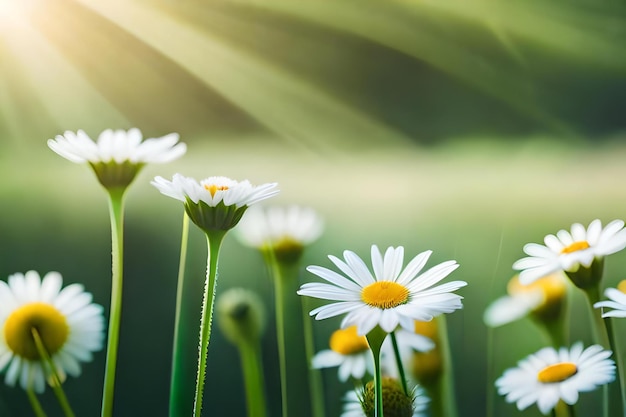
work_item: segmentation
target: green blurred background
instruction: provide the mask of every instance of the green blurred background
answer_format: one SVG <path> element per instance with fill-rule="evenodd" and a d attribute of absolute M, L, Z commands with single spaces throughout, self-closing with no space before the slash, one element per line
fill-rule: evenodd
<path fill-rule="evenodd" d="M 47 148 L 45 141 L 64 131 L 83 129 L 94 138 L 102 129 L 140 127 L 146 136 L 160 136 L 176 130 L 189 147 L 187 155 L 170 165 L 145 167 L 127 198 L 124 300 L 115 416 L 166 416 L 182 204 L 159 194 L 148 182 L 156 175 L 170 177 L 175 171 L 198 179 L 217 174 L 259 183 L 278 181 L 282 193 L 270 203 L 311 205 L 324 216 L 327 231 L 305 254 L 304 264 L 330 265 L 325 255 L 351 249 L 368 259 L 370 244 L 404 246 L 407 258 L 427 249 L 435 250 L 430 264 L 454 258 L 462 265 L 452 276 L 466 281 L 464 309 L 449 316 L 460 416 L 521 415 L 494 393 L 492 382 L 503 370 L 547 343 L 530 321 L 520 321 L 489 333 L 481 321 L 486 304 L 504 293 L 515 260 L 523 256 L 521 247 L 572 223 L 625 218 L 626 94 L 626 8 L 622 1 L 373 0 L 293 1 L 192 1 L 0 0 L 0 239 L 0 277 L 29 270 L 62 272 L 66 283 L 81 282 L 108 311 L 110 284 L 110 237 L 106 198 L 89 169 L 63 160 Z M 256 289 L 266 300 L 271 322 L 264 340 L 264 359 L 271 416 L 280 415 L 280 398 L 270 282 L 259 254 L 239 244 L 231 233 L 223 245 L 218 293 L 233 285 Z M 215 331 L 211 340 L 205 409 L 207 415 L 245 416 L 237 351 Z M 68 395 L 79 416 L 98 416 L 105 355 L 101 351 L 78 378 L 66 382 Z M 0 416 L 29 415 L 28 401 L 23 391 L 0 385 Z M 188 274 L 201 289 L 205 266 L 204 236 L 192 228 Z M 590 343 L 587 312 L 580 293 L 572 292 L 572 339 Z M 339 415 L 341 397 L 351 386 L 338 384 L 335 369 L 324 371 L 328 416 Z M 607 261 L 607 286 L 625 277 L 626 254 L 616 254 Z M 328 337 L 340 321 L 315 322 L 317 350 L 327 348 Z M 598 394 L 582 395 L 580 415 L 592 414 Z M 42 400 L 52 416 L 58 408 L 50 391 Z M 540 415 L 534 408 L 523 415 Z M 303 270 L 302 280 L 314 278 Z"/>

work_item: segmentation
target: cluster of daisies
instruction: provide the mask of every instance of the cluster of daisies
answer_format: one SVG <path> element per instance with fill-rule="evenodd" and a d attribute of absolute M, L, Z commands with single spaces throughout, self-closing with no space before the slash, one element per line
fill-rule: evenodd
<path fill-rule="evenodd" d="M 301 285 L 296 294 L 325 301 L 309 312 L 318 320 L 342 317 L 339 326 L 330 336 L 328 347 L 309 358 L 311 369 L 338 368 L 338 379 L 358 387 L 346 393 L 343 417 L 453 415 L 446 392 L 452 392 L 444 373 L 451 369 L 444 316 L 462 308 L 462 296 L 455 292 L 468 284 L 464 280 L 443 281 L 460 266 L 454 259 L 426 268 L 433 251 L 420 252 L 406 263 L 404 246 L 381 248 L 371 245 L 368 264 L 359 254 L 346 249 L 341 257 L 329 255 L 330 267 L 311 265 L 305 268 L 316 279 Z M 622 220 L 616 220 L 603 227 L 598 219 L 586 226 L 576 224 L 544 239 L 545 245 L 531 243 L 523 247 L 528 256 L 514 263 L 513 268 L 519 272 L 507 286 L 508 294 L 492 303 L 483 315 L 487 326 L 497 327 L 529 315 L 545 328 L 553 346 L 546 347 L 520 361 L 517 367 L 506 370 L 495 382 L 497 391 L 522 411 L 535 403 L 543 414 L 556 413 L 560 403 L 573 407 L 581 393 L 614 382 L 616 367 L 603 318 L 626 317 L 626 281 L 604 292 L 608 300 L 600 300 L 604 258 L 626 248 L 626 231 Z M 7 282 L 0 281 L 0 371 L 5 371 L 5 382 L 12 387 L 18 384 L 29 393 L 42 393 L 48 384 L 57 389 L 68 376 L 80 376 L 82 364 L 103 348 L 105 324 L 103 309 L 79 283 L 63 287 L 61 273 L 49 272 L 43 278 L 35 271 L 10 275 Z M 270 263 L 296 264 L 305 248 L 321 236 L 324 222 L 313 209 L 299 206 L 248 208 L 279 193 L 275 182 L 254 187 L 250 182 L 215 176 L 199 181 L 176 173 L 170 181 L 158 176 L 151 182 L 161 193 L 182 202 L 189 219 L 218 243 L 208 249 L 218 250 L 225 233 L 239 224 L 238 237 L 247 245 L 259 249 Z M 102 186 L 113 195 L 123 194 L 145 164 L 170 162 L 187 152 L 176 133 L 144 140 L 138 128 L 125 131 L 104 130 L 95 142 L 82 131 L 66 133 L 48 141 L 49 148 L 72 162 L 89 164 Z M 240 291 L 232 291 L 217 305 L 229 339 L 236 341 L 261 332 L 263 313 L 249 314 L 261 310 L 259 299 Z M 568 287 L 570 283 L 585 292 L 595 317 L 595 344 L 568 343 L 564 327 Z M 216 276 L 216 260 L 207 269 L 208 317 L 203 316 L 194 415 L 200 416 Z M 109 337 L 117 341 L 118 316 L 110 315 Z M 264 383 L 257 373 L 256 385 Z M 248 401 L 263 390 L 258 388 Z M 264 407 L 264 400 L 254 404 Z"/>
<path fill-rule="evenodd" d="M 484 322 L 494 328 L 530 315 L 546 332 L 553 347 L 544 348 L 519 362 L 516 368 L 508 369 L 496 382 L 497 391 L 522 411 L 535 403 L 543 414 L 554 413 L 564 407 L 566 415 L 571 415 L 580 393 L 594 390 L 615 380 L 616 363 L 611 358 L 615 350 L 619 362 L 620 353 L 612 344 L 606 322 L 601 319 L 611 317 L 626 317 L 626 282 L 622 282 L 617 288 L 606 288 L 604 293 L 609 300 L 599 301 L 603 281 L 605 257 L 626 248 L 626 231 L 623 220 L 614 220 L 603 227 L 597 218 L 586 227 L 578 223 L 573 224 L 570 230 L 561 230 L 544 238 L 545 245 L 530 243 L 522 248 L 528 256 L 517 261 L 512 267 L 520 272 L 511 279 L 507 288 L 508 294 L 494 301 L 485 311 Z M 566 306 L 568 288 L 572 285 L 585 293 L 593 318 L 594 344 L 586 348 L 580 341 L 570 346 L 567 336 L 568 323 Z M 603 404 L 604 416 L 609 414 L 607 401 Z M 623 381 L 617 381 L 621 387 L 614 392 L 624 391 Z M 611 415 L 621 414 L 621 410 L 611 409 Z"/>

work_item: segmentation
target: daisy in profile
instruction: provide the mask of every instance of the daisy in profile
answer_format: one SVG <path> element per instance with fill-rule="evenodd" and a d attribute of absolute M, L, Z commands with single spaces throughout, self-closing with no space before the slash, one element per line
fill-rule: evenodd
<path fill-rule="evenodd" d="M 104 188 L 127 187 L 142 167 L 149 163 L 167 163 L 182 156 L 186 151 L 186 145 L 178 142 L 180 136 L 176 133 L 171 133 L 160 138 L 150 138 L 142 141 L 142 132 L 135 127 L 127 131 L 107 129 L 100 133 L 97 141 L 93 141 L 84 131 L 80 130 L 76 132 L 67 131 L 62 135 L 58 135 L 53 139 L 48 139 L 48 146 L 59 155 L 75 163 L 88 163 L 93 169 Z"/>
<path fill-rule="evenodd" d="M 507 402 L 511 403 L 515 402 L 520 411 L 536 403 L 540 411 L 545 415 L 555 408 L 560 399 L 568 405 L 573 405 L 578 401 L 579 393 L 592 391 L 599 386 L 612 382 L 615 378 L 615 362 L 609 358 L 613 352 L 604 349 L 599 345 L 593 345 L 583 350 L 583 344 L 579 342 L 568 348 L 563 347 L 558 350 L 550 347 L 544 348 L 518 363 L 518 367 L 509 369 L 495 382 L 499 394 L 505 396 Z"/>
<path fill-rule="evenodd" d="M 603 294 L 610 300 L 601 301 L 594 304 L 594 308 L 603 308 L 602 317 L 604 318 L 611 317 L 622 318 L 626 317 L 626 280 L 623 280 L 618 283 L 617 288 L 607 288 Z M 610 308 L 613 310 L 604 311 L 604 308 Z"/>
<path fill-rule="evenodd" d="M 341 382 L 345 382 L 351 377 L 357 380 L 361 380 L 365 376 L 366 372 L 373 376 L 374 365 L 372 356 L 365 336 L 359 336 L 355 326 L 351 326 L 345 329 L 340 329 L 333 332 L 330 338 L 330 349 L 318 352 L 312 359 L 312 366 L 316 369 L 338 367 L 338 377 Z"/>
<path fill-rule="evenodd" d="M 263 251 L 272 250 L 279 261 L 294 262 L 300 259 L 305 247 L 319 238 L 323 230 L 323 221 L 313 208 L 294 205 L 288 206 L 274 206 L 263 208 L 256 206 L 249 210 L 237 229 L 237 235 L 242 243 Z"/>
<path fill-rule="evenodd" d="M 626 247 L 626 231 L 623 220 L 614 220 L 603 228 L 599 219 L 591 221 L 587 228 L 577 222 L 571 226 L 571 231 L 561 230 L 554 235 L 547 235 L 544 239 L 545 246 L 534 243 L 526 244 L 523 249 L 528 256 L 515 262 L 513 268 L 520 271 L 520 283 L 527 285 L 544 276 L 563 270 L 577 286 L 584 289 L 596 285 L 602 277 L 602 262 L 604 257 L 622 250 Z"/>
<path fill-rule="evenodd" d="M 554 320 L 559 318 L 566 300 L 567 290 L 567 282 L 562 273 L 558 272 L 541 278 L 528 285 L 521 284 L 518 275 L 514 276 L 509 282 L 507 286 L 508 295 L 499 298 L 490 304 L 484 313 L 483 320 L 489 327 L 497 327 L 520 319 L 527 316 L 532 315 L 541 320 Z"/>
<path fill-rule="evenodd" d="M 163 194 L 183 202 L 187 213 L 192 221 L 203 230 L 219 230 L 226 231 L 238 224 L 247 208 L 254 204 L 278 194 L 277 183 L 269 183 L 254 187 L 248 180 L 238 181 L 222 176 L 209 177 L 199 182 L 192 178 L 186 177 L 180 174 L 175 174 L 171 182 L 157 175 L 151 183 Z"/>
<path fill-rule="evenodd" d="M 81 362 L 92 361 L 92 353 L 101 349 L 103 344 L 104 330 L 103 307 L 92 303 L 92 295 L 85 292 L 81 284 L 72 284 L 62 289 L 62 276 L 57 272 L 48 272 L 42 280 L 37 272 L 29 271 L 24 274 L 18 273 L 9 276 L 8 283 L 0 280 L 0 324 L 3 337 L 0 337 L 0 370 L 6 370 L 5 383 L 13 387 L 18 383 L 24 389 L 42 393 L 50 374 L 44 369 L 49 369 L 40 355 L 35 342 L 35 330 L 55 366 L 57 374 L 63 382 L 66 374 L 76 377 L 81 374 Z"/>
<path fill-rule="evenodd" d="M 345 314 L 341 328 L 356 325 L 358 334 L 366 335 L 378 325 L 386 334 L 394 331 L 399 325 L 411 333 L 414 329 L 414 320 L 427 321 L 438 315 L 462 308 L 461 296 L 452 292 L 468 284 L 463 281 L 454 281 L 434 286 L 458 267 L 457 261 L 447 261 L 435 266 L 420 274 L 432 251 L 426 251 L 419 254 L 403 269 L 404 247 L 389 247 L 383 256 L 377 246 L 371 246 L 372 274 L 361 258 L 351 251 L 344 251 L 344 261 L 330 255 L 329 258 L 344 275 L 320 266 L 310 266 L 306 269 L 329 283 L 307 283 L 302 285 L 297 294 L 328 300 L 337 301 L 312 310 L 310 314 L 319 320 Z"/>
<path fill-rule="evenodd" d="M 409 395 L 405 394 L 401 386 L 397 380 L 393 378 L 383 378 L 383 408 L 385 415 L 396 416 L 419 417 L 426 417 L 430 400 L 421 387 L 417 386 L 413 390 Z M 370 382 L 363 391 L 359 393 L 353 390 L 346 393 L 344 397 L 343 411 L 340 417 L 369 417 L 374 415 L 373 400 L 374 393 L 372 385 Z"/>

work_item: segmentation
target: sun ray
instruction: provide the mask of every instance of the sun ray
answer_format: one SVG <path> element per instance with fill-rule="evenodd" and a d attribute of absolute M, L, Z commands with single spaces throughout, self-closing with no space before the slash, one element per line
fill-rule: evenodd
<path fill-rule="evenodd" d="M 367 141 L 384 141 L 390 144 L 410 143 L 409 139 L 395 130 L 376 121 L 295 75 L 287 72 L 226 42 L 206 36 L 197 30 L 162 12 L 139 3 L 133 4 L 118 1 L 102 2 L 87 0 L 81 2 L 122 27 L 130 33 L 178 63 L 271 130 L 283 137 L 305 143 L 316 148 L 336 148 L 340 145 L 350 149 Z M 176 34 L 175 38 L 169 34 Z"/>

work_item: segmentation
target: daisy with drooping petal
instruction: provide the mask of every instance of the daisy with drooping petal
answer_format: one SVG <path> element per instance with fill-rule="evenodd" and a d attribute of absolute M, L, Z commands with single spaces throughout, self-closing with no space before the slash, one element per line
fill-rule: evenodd
<path fill-rule="evenodd" d="M 584 289 L 593 286 L 600 280 L 602 271 L 602 261 L 604 257 L 622 250 L 626 247 L 626 231 L 623 220 L 614 220 L 603 228 L 600 221 L 596 219 L 590 223 L 587 229 L 581 224 L 576 223 L 571 226 L 571 232 L 562 229 L 555 235 L 547 235 L 544 239 L 545 246 L 534 243 L 524 245 L 524 252 L 529 256 L 515 262 L 513 268 L 520 271 L 520 283 L 527 285 L 542 277 L 558 271 L 565 271 L 577 286 Z M 579 277 L 574 276 L 581 268 L 586 274 L 578 273 Z M 599 271 L 594 270 L 594 265 Z"/>
<path fill-rule="evenodd" d="M 166 163 L 178 158 L 186 152 L 186 144 L 178 143 L 179 137 L 177 133 L 171 133 L 160 138 L 149 138 L 142 142 L 142 132 L 135 127 L 127 131 L 107 129 L 103 131 L 95 142 L 82 130 L 75 132 L 67 131 L 62 135 L 58 135 L 53 139 L 48 140 L 48 146 L 59 155 L 75 163 L 89 163 L 94 170 L 99 180 L 105 188 L 120 187 L 124 188 L 129 185 L 141 168 L 147 163 Z"/>
<path fill-rule="evenodd" d="M 622 318 L 626 317 L 626 280 L 623 280 L 618 283 L 617 288 L 607 288 L 604 293 L 604 294 L 609 300 L 598 302 L 594 304 L 594 308 L 602 308 L 602 317 L 604 318 L 611 317 Z M 611 308 L 614 310 L 604 311 L 604 308 Z"/>
<path fill-rule="evenodd" d="M 318 369 L 322 368 L 339 367 L 338 376 L 340 381 L 345 382 L 351 377 L 358 380 L 362 379 L 367 372 L 373 376 L 374 365 L 372 356 L 365 336 L 359 336 L 355 326 L 351 326 L 345 329 L 340 329 L 333 332 L 330 338 L 330 350 L 322 350 L 315 355 L 312 360 L 312 367 Z"/>
<path fill-rule="evenodd" d="M 213 176 L 198 182 L 192 178 L 186 177 L 180 174 L 175 174 L 171 182 L 157 175 L 151 183 L 163 194 L 183 202 L 187 213 L 194 223 L 204 230 L 228 230 L 234 227 L 241 219 L 247 208 L 253 204 L 278 194 L 277 183 L 269 183 L 258 186 L 254 186 L 246 180 L 240 182 L 223 176 Z"/>
<path fill-rule="evenodd" d="M 599 345 L 593 345 L 583 350 L 583 343 L 577 342 L 570 349 L 563 347 L 558 350 L 548 347 L 543 349 L 519 362 L 517 368 L 508 369 L 495 383 L 499 394 L 506 396 L 506 401 L 510 403 L 515 402 L 519 410 L 523 410 L 535 403 L 544 415 L 552 411 L 560 400 L 571 406 L 578 401 L 579 393 L 591 391 L 602 385 L 612 382 L 615 378 L 615 362 L 609 358 L 613 352 L 604 349 Z"/>
<path fill-rule="evenodd" d="M 43 392 L 49 375 L 36 347 L 33 330 L 37 331 L 47 352 L 50 356 L 61 379 L 67 374 L 76 377 L 81 373 L 81 362 L 92 361 L 92 354 L 102 348 L 104 335 L 104 325 L 103 310 L 101 306 L 93 303 L 91 294 L 85 292 L 81 284 L 72 284 L 62 289 L 62 276 L 57 272 L 48 272 L 42 280 L 37 272 L 29 271 L 25 274 L 17 273 L 9 276 L 8 283 L 0 280 L 0 324 L 2 332 L 0 339 L 0 370 L 6 369 L 5 382 L 12 387 L 19 383 L 22 388 L 31 389 L 39 393 Z"/>
<path fill-rule="evenodd" d="M 528 285 L 521 285 L 518 274 L 512 278 L 507 286 L 508 295 L 500 298 L 491 303 L 485 311 L 483 317 L 484 322 L 491 327 L 497 327 L 518 320 L 531 314 L 541 319 L 556 319 L 560 314 L 566 300 L 567 285 L 566 278 L 559 272 L 540 278 Z"/>
<path fill-rule="evenodd" d="M 405 395 L 398 381 L 392 378 L 385 378 L 383 385 L 383 402 L 385 415 L 415 417 L 426 417 L 430 400 L 421 387 L 417 386 L 413 389 L 409 396 Z M 343 411 L 340 417 L 370 417 L 373 413 L 372 397 L 372 392 L 366 388 L 365 392 L 359 394 L 355 390 L 347 392 L 344 396 L 344 400 Z"/>
<path fill-rule="evenodd" d="M 294 205 L 284 207 L 280 206 L 273 206 L 266 208 L 254 207 L 249 210 L 238 228 L 238 236 L 243 243 L 263 251 L 271 249 L 279 261 L 299 261 L 304 248 L 319 238 L 323 230 L 323 221 L 313 208 Z"/>
<path fill-rule="evenodd" d="M 319 320 L 347 313 L 342 322 L 342 329 L 355 324 L 360 335 L 366 335 L 377 326 L 387 333 L 394 331 L 398 325 L 409 331 L 414 331 L 414 320 L 427 321 L 440 314 L 447 313 L 462 308 L 461 296 L 452 292 L 468 284 L 463 281 L 454 281 L 434 286 L 458 267 L 457 261 L 447 261 L 435 266 L 420 274 L 432 251 L 426 251 L 419 254 L 403 269 L 404 250 L 402 246 L 395 248 L 389 247 L 383 256 L 375 244 L 371 249 L 371 255 L 374 274 L 371 273 L 361 258 L 351 251 L 344 251 L 344 261 L 330 255 L 329 258 L 347 277 L 321 266 L 308 266 L 307 270 L 331 283 L 307 283 L 301 286 L 298 294 L 324 299 L 338 301 L 318 308 L 309 313 Z"/>

